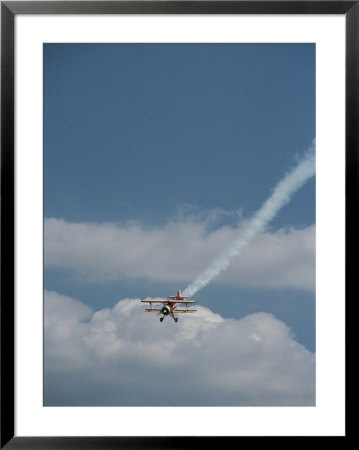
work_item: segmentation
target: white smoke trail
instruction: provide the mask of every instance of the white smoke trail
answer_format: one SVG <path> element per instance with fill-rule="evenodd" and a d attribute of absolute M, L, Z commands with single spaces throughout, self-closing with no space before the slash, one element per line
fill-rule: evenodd
<path fill-rule="evenodd" d="M 217 259 L 206 269 L 184 290 L 183 295 L 192 296 L 199 290 L 204 287 L 216 276 L 226 269 L 230 265 L 233 258 L 239 255 L 244 248 L 259 234 L 263 232 L 268 223 L 274 218 L 281 208 L 289 202 L 293 194 L 307 182 L 315 173 L 315 141 L 298 164 L 275 187 L 272 194 L 255 214 L 233 245 Z"/>

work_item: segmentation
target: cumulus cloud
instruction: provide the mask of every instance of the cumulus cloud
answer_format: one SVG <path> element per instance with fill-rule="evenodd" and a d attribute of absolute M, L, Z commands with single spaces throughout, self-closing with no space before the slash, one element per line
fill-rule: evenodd
<path fill-rule="evenodd" d="M 175 221 L 171 221 L 160 227 L 144 228 L 138 223 L 72 223 L 56 218 L 47 218 L 45 222 L 45 263 L 47 267 L 56 267 L 68 269 L 78 279 L 88 282 L 105 282 L 144 278 L 154 281 L 175 281 L 185 284 L 192 280 L 238 238 L 240 230 L 229 226 L 222 226 L 209 231 L 207 220 L 186 219 Z M 229 269 L 219 276 L 215 281 L 249 287 L 289 287 L 314 290 L 315 280 L 315 225 L 302 229 L 289 228 L 262 234 L 235 259 Z"/>
<path fill-rule="evenodd" d="M 315 405 L 315 355 L 296 342 L 287 326 L 270 314 L 264 313 L 251 314 L 241 319 L 226 319 L 204 307 L 198 306 L 198 313 L 191 315 L 182 315 L 176 325 L 169 317 L 161 324 L 156 313 L 145 313 L 139 299 L 123 299 L 112 308 L 93 311 L 75 299 L 48 290 L 45 294 L 45 405 L 82 406 L 306 406 Z"/>

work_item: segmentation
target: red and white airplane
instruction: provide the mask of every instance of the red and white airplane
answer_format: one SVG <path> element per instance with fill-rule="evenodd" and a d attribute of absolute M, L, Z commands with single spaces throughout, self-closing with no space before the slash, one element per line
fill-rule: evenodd
<path fill-rule="evenodd" d="M 174 316 L 174 313 L 192 313 L 198 311 L 193 309 L 188 309 L 188 304 L 192 304 L 196 302 L 193 300 L 185 300 L 190 298 L 186 296 L 182 296 L 181 291 L 182 290 L 178 290 L 177 295 L 167 297 L 171 300 L 142 300 L 141 302 L 150 304 L 150 308 L 145 309 L 146 312 L 158 312 L 164 315 L 160 318 L 160 322 L 163 322 L 164 316 L 171 315 L 174 321 L 174 322 L 178 322 L 178 318 Z M 153 308 L 151 303 L 158 304 L 163 304 L 162 308 Z M 187 309 L 179 309 L 177 305 L 184 305 L 185 304 Z"/>

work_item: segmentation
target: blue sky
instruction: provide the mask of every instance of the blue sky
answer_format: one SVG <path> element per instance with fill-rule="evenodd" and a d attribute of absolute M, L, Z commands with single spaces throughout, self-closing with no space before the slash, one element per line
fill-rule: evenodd
<path fill-rule="evenodd" d="M 310 44 L 185 44 L 45 44 L 44 49 L 44 204 L 45 226 L 45 289 L 52 301 L 80 311 L 91 309 L 90 324 L 97 313 L 107 314 L 120 300 L 164 297 L 186 287 L 238 233 L 241 226 L 267 199 L 276 183 L 294 166 L 315 137 L 315 46 Z M 219 314 L 224 320 L 235 320 L 239 327 L 250 317 L 273 319 L 272 327 L 286 325 L 289 338 L 311 356 L 315 350 L 315 178 L 297 192 L 290 203 L 282 209 L 266 230 L 228 270 L 196 294 L 197 303 L 210 314 Z M 45 404 L 60 404 L 65 394 L 68 404 L 110 404 L 105 391 L 95 390 L 90 379 L 86 390 L 80 394 L 78 388 L 59 383 L 63 377 L 56 364 L 56 338 L 49 336 L 54 345 L 45 374 Z M 136 326 L 162 327 L 158 320 L 136 310 Z M 172 322 L 163 327 L 174 337 Z M 142 404 L 139 395 L 126 403 Z M 196 319 L 183 317 L 180 322 L 192 323 Z M 143 403 L 156 404 L 155 399 L 145 399 Z M 224 397 L 213 403 L 228 404 Z M 169 398 L 162 398 L 163 404 L 170 404 Z"/>

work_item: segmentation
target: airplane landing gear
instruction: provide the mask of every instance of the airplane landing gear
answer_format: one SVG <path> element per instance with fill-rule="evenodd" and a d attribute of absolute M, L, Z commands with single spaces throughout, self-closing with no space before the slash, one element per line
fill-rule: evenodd
<path fill-rule="evenodd" d="M 160 320 L 160 322 L 163 322 L 163 319 L 165 318 L 161 317 Z"/>
<path fill-rule="evenodd" d="M 175 323 L 179 322 L 178 321 L 178 318 L 174 318 Z"/>

